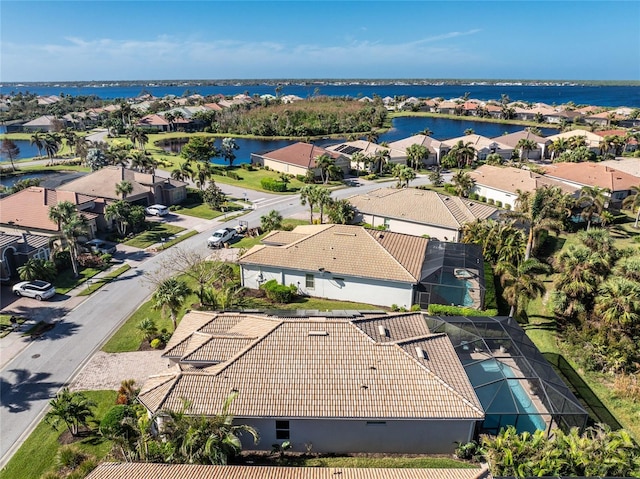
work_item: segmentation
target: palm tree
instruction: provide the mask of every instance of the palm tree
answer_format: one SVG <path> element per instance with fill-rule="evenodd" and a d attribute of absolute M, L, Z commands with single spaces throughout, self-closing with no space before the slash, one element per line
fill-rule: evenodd
<path fill-rule="evenodd" d="M 538 275 L 551 272 L 549 266 L 540 262 L 534 258 L 530 258 L 518 264 L 515 264 L 509 261 L 501 261 L 496 266 L 496 272 L 500 277 L 500 281 L 503 288 L 503 294 L 507 302 L 511 306 L 509 316 L 513 317 L 516 312 L 520 317 L 525 313 L 527 304 L 531 300 L 543 295 L 546 291 L 543 280 L 539 279 Z"/>
<path fill-rule="evenodd" d="M 356 212 L 355 208 L 353 207 L 347 199 L 341 199 L 337 200 L 332 200 L 328 206 L 328 215 L 331 222 L 335 224 L 350 224 L 354 220 Z"/>
<path fill-rule="evenodd" d="M 548 149 L 552 152 L 551 158 L 552 163 L 558 154 L 559 155 L 570 148 L 569 142 L 564 138 L 560 137 L 555 140 L 549 145 Z"/>
<path fill-rule="evenodd" d="M 429 154 L 429 150 L 425 146 L 418 144 L 414 144 L 409 146 L 406 150 L 407 160 L 408 165 L 412 167 L 416 170 L 422 166 L 424 161 L 428 158 Z"/>
<path fill-rule="evenodd" d="M 133 190 L 133 186 L 131 182 L 124 180 L 118 183 L 117 183 L 115 187 L 115 191 L 116 195 L 120 195 L 123 200 L 125 199 L 127 195 L 131 193 Z"/>
<path fill-rule="evenodd" d="M 398 164 L 394 166 L 393 173 L 394 177 L 398 178 L 398 182 L 397 186 L 401 188 L 404 187 L 408 187 L 410 181 L 416 178 L 416 172 L 411 167 L 404 165 Z"/>
<path fill-rule="evenodd" d="M 53 281 L 57 275 L 57 270 L 54 263 L 51 261 L 35 258 L 31 258 L 21 266 L 17 268 L 17 271 L 21 280 L 26 281 L 32 281 L 38 279 L 49 281 Z"/>
<path fill-rule="evenodd" d="M 367 142 L 373 143 L 377 143 L 379 136 L 377 132 L 375 130 L 371 129 L 366 135 L 365 137 Z"/>
<path fill-rule="evenodd" d="M 356 175 L 360 177 L 360 165 L 365 163 L 365 157 L 364 153 L 360 152 L 357 152 L 352 155 L 351 160 L 352 163 L 355 163 L 356 169 Z"/>
<path fill-rule="evenodd" d="M 619 330 L 628 331 L 635 331 L 640 325 L 640 283 L 626 278 L 618 277 L 611 277 L 604 282 L 598 289 L 598 294 L 595 299 L 595 308 L 594 312 L 603 320 L 605 324 Z"/>
<path fill-rule="evenodd" d="M 620 259 L 617 263 L 613 273 L 615 277 L 621 277 L 638 282 L 640 282 L 640 256 L 636 255 L 636 256 L 625 257 Z"/>
<path fill-rule="evenodd" d="M 44 138 L 44 143 L 43 147 L 49 159 L 52 160 L 53 158 L 58 152 L 60 148 L 61 142 L 60 136 L 56 133 L 47 133 Z"/>
<path fill-rule="evenodd" d="M 57 222 L 58 227 L 61 232 L 64 245 L 69 249 L 73 272 L 77 277 L 79 274 L 77 259 L 78 255 L 78 237 L 87 231 L 88 227 L 85 218 L 81 216 L 72 202 L 68 201 L 63 201 L 49 208 L 48 216 L 53 221 Z"/>
<path fill-rule="evenodd" d="M 595 186 L 585 186 L 580 190 L 580 194 L 577 203 L 582 209 L 581 215 L 587 220 L 587 231 L 591 226 L 592 219 L 594 215 L 598 216 L 607 208 L 609 200 L 607 194 L 610 193 L 610 189 L 606 188 L 602 188 Z"/>
<path fill-rule="evenodd" d="M 282 215 L 276 210 L 271 210 L 268 214 L 261 216 L 261 229 L 265 232 L 276 230 L 281 228 L 283 219 Z"/>
<path fill-rule="evenodd" d="M 153 174 L 158 163 L 150 156 L 143 151 L 138 149 L 134 149 L 129 152 L 129 158 L 131 161 L 131 168 L 144 173 L 145 172 Z"/>
<path fill-rule="evenodd" d="M 377 164 L 379 173 L 381 174 L 385 165 L 387 164 L 390 159 L 390 151 L 387 149 L 380 149 L 375 152 L 374 156 L 374 160 Z"/>
<path fill-rule="evenodd" d="M 93 416 L 92 408 L 96 406 L 95 402 L 91 401 L 83 394 L 79 392 L 70 392 L 66 386 L 63 390 L 57 393 L 56 397 L 49 402 L 50 409 L 45 416 L 45 421 L 57 430 L 57 426 L 61 422 L 65 424 L 69 431 L 74 437 L 78 435 L 80 426 L 87 426 L 89 421 Z"/>
<path fill-rule="evenodd" d="M 169 278 L 160 283 L 158 287 L 152 296 L 153 306 L 156 309 L 160 309 L 164 311 L 169 311 L 173 326 L 174 332 L 177 326 L 177 316 L 180 309 L 183 305 L 192 291 L 184 281 L 173 278 Z"/>
<path fill-rule="evenodd" d="M 194 172 L 189 161 L 181 162 L 178 167 L 171 171 L 171 178 L 181 181 L 183 181 L 188 178 L 191 178 Z"/>
<path fill-rule="evenodd" d="M 452 178 L 452 182 L 455 187 L 457 195 L 463 197 L 467 197 L 475 185 L 475 181 L 471 177 L 469 174 L 461 170 L 459 170 Z"/>
<path fill-rule="evenodd" d="M 129 138 L 135 147 L 137 145 L 139 149 L 144 152 L 145 150 L 145 146 L 148 141 L 148 134 L 141 128 L 131 128 L 129 132 Z"/>
<path fill-rule="evenodd" d="M 449 153 L 456 161 L 459 168 L 463 168 L 465 165 L 470 166 L 474 159 L 476 154 L 471 142 L 465 143 L 460 139 L 451 149 Z"/>
<path fill-rule="evenodd" d="M 520 150 L 521 154 L 521 158 L 524 153 L 524 158 L 527 162 L 529 159 L 529 152 L 537 148 L 537 144 L 532 140 L 525 138 L 521 138 L 515 146 Z"/>
<path fill-rule="evenodd" d="M 144 341 L 149 341 L 153 339 L 157 335 L 158 331 L 157 326 L 155 322 L 152 318 L 147 317 L 140 321 L 135 327 L 142 333 Z"/>
<path fill-rule="evenodd" d="M 319 190 L 326 190 L 318 185 L 309 184 L 304 186 L 300 190 L 300 201 L 302 205 L 308 205 L 310 212 L 310 224 L 314 224 L 313 211 L 315 207 L 318 203 Z"/>
<path fill-rule="evenodd" d="M 191 175 L 191 179 L 195 182 L 196 186 L 201 190 L 205 189 L 207 181 L 209 181 L 213 175 L 213 170 L 210 163 L 196 162 L 196 168 Z"/>
<path fill-rule="evenodd" d="M 130 204 L 123 200 L 121 200 L 108 204 L 105 209 L 105 219 L 108 221 L 116 221 L 116 228 L 119 236 L 122 237 L 126 236 L 131 221 L 130 218 L 131 208 Z"/>
<path fill-rule="evenodd" d="M 40 132 L 35 132 L 31 135 L 30 139 L 30 143 L 31 145 L 35 145 L 38 151 L 38 157 L 42 156 L 42 150 L 44 147 L 44 138 L 42 137 Z"/>
<path fill-rule="evenodd" d="M 329 179 L 329 175 L 328 170 L 331 165 L 335 165 L 335 159 L 326 153 L 319 156 L 315 159 L 315 166 L 320 170 L 321 180 L 323 184 L 327 184 Z"/>
<path fill-rule="evenodd" d="M 633 214 L 637 208 L 637 211 L 634 226 L 637 229 L 640 219 L 640 185 L 638 186 L 632 186 L 631 189 L 632 193 L 623 200 L 623 207 L 630 209 Z"/>

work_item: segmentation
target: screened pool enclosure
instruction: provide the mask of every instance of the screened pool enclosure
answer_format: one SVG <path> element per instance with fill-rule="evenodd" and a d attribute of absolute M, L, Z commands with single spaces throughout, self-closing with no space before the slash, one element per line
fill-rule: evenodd
<path fill-rule="evenodd" d="M 566 430 L 572 427 L 584 428 L 587 424 L 588 414 L 577 399 L 513 318 L 505 317 L 437 317 L 425 316 L 429 329 L 434 333 L 446 333 L 452 342 L 474 389 L 485 411 L 485 418 L 478 432 L 495 434 L 508 425 L 514 425 L 519 432 L 527 431 L 533 432 L 537 429 L 548 431 L 556 426 Z"/>

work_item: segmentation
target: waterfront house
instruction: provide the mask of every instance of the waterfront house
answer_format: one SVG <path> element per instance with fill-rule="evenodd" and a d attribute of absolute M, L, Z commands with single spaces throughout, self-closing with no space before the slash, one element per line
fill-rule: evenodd
<path fill-rule="evenodd" d="M 426 147 L 428 151 L 428 156 L 423 161 L 423 165 L 434 165 L 439 163 L 439 157 L 442 142 L 431 137 L 422 134 L 418 134 L 407 138 L 402 139 L 389 143 L 389 148 L 393 151 L 403 152 L 406 162 L 407 155 L 406 151 L 408 147 L 417 144 Z"/>
<path fill-rule="evenodd" d="M 478 422 L 484 420 L 484 412 L 450 339 L 444 333 L 432 334 L 421 313 L 388 314 L 381 312 L 352 311 L 296 312 L 270 315 L 232 312 L 222 313 L 195 311 L 186 314 L 162 354 L 170 361 L 170 370 L 146 380 L 138 398 L 151 414 L 160 413 L 159 424 L 162 428 L 162 410 L 179 411 L 186 399 L 190 405 L 189 414 L 211 416 L 217 414 L 231 391 L 238 393 L 229 410 L 236 423 L 253 426 L 261 433 L 257 446 L 243 436 L 243 447 L 270 451 L 273 445 L 288 441 L 295 452 L 339 453 L 401 453 L 405 454 L 452 453 L 457 443 L 466 443 L 474 437 Z"/>
<path fill-rule="evenodd" d="M 348 157 L 342 154 L 332 151 L 308 143 L 298 142 L 291 145 L 269 152 L 262 154 L 251 154 L 251 163 L 256 166 L 263 167 L 267 167 L 272 170 L 293 175 L 306 175 L 311 171 L 316 179 L 322 176 L 316 162 L 319 157 L 326 154 L 334 160 L 336 165 L 342 172 L 344 176 L 348 176 L 350 165 L 350 161 Z"/>
<path fill-rule="evenodd" d="M 559 139 L 563 139 L 571 142 L 572 139 L 582 137 L 586 147 L 596 154 L 600 154 L 600 149 L 603 138 L 593 132 L 582 129 L 576 129 L 545 137 L 552 143 Z"/>
<path fill-rule="evenodd" d="M 489 154 L 499 154 L 504 160 L 508 160 L 512 157 L 514 148 L 495 139 L 488 138 L 477 134 L 470 134 L 442 141 L 441 144 L 441 154 L 440 158 L 449 152 L 458 142 L 462 141 L 465 145 L 469 144 L 476 151 L 476 159 L 479 161 L 484 161 Z"/>
<path fill-rule="evenodd" d="M 377 153 L 389 152 L 388 164 L 392 166 L 396 164 L 406 164 L 406 152 L 392 148 L 389 146 L 384 146 L 364 140 L 355 140 L 333 145 L 326 148 L 329 151 L 339 153 L 350 159 L 357 153 L 361 153 L 370 159 L 374 158 Z M 373 162 L 369 164 L 369 171 L 376 172 L 376 168 L 380 168 Z M 352 163 L 351 167 L 359 171 L 363 165 Z"/>
<path fill-rule="evenodd" d="M 397 189 L 393 188 L 384 188 L 364 194 L 353 196 L 347 199 L 357 211 L 355 222 L 362 222 L 370 225 L 375 228 L 384 227 L 388 231 L 426 237 L 443 241 L 460 241 L 463 226 L 478 219 L 495 218 L 498 210 L 489 205 L 458 197 L 444 195 L 433 191 L 410 188 Z"/>
<path fill-rule="evenodd" d="M 536 135 L 527 130 L 522 130 L 514 133 L 498 136 L 493 139 L 512 148 L 515 153 L 519 155 L 522 159 L 527 158 L 527 159 L 536 161 L 543 158 L 545 149 L 551 142 L 549 139 Z M 535 143 L 536 147 L 533 149 L 528 151 L 520 152 L 518 145 L 521 140 L 529 140 Z"/>

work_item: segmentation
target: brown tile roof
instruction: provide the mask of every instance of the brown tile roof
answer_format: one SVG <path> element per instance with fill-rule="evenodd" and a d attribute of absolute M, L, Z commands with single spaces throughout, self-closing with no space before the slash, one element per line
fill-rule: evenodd
<path fill-rule="evenodd" d="M 477 150 L 481 150 L 487 148 L 492 148 L 496 147 L 502 150 L 507 150 L 512 149 L 512 147 L 499 141 L 499 137 L 494 139 L 475 134 L 471 134 L 449 139 L 442 142 L 444 146 L 452 147 L 461 141 L 465 144 L 471 143 L 472 147 Z"/>
<path fill-rule="evenodd" d="M 449 339 L 444 335 L 429 335 L 392 342 L 379 340 L 375 335 L 369 336 L 356 322 L 341 318 L 254 318 L 246 318 L 270 322 L 273 326 L 257 340 L 223 364 L 203 370 L 176 371 L 150 378 L 141 391 L 139 399 L 150 411 L 180 409 L 185 399 L 191 403 L 190 414 L 215 415 L 218 411 L 232 389 L 240 393 L 231 406 L 231 413 L 238 417 L 363 418 L 483 418 L 483 411 Z M 420 314 L 408 314 L 401 321 L 425 322 Z M 390 325 L 395 317 L 389 316 Z M 426 354 L 417 355 L 422 349 Z"/>
<path fill-rule="evenodd" d="M 0 199 L 0 224 L 13 224 L 25 228 L 36 228 L 42 230 L 58 232 L 58 224 L 50 220 L 48 216 L 50 207 L 54 206 L 62 201 L 70 201 L 76 205 L 93 201 L 94 197 L 68 192 L 60 192 L 42 187 L 36 186 L 25 189 L 4 198 Z M 96 217 L 90 213 L 82 213 L 90 219 Z"/>
<path fill-rule="evenodd" d="M 631 187 L 640 185 L 640 177 L 623 172 L 602 164 L 590 162 L 574 163 L 562 162 L 564 163 L 554 163 L 543 168 L 547 176 L 574 183 L 586 186 L 596 186 L 602 188 L 607 188 L 612 191 L 630 190 Z"/>
<path fill-rule="evenodd" d="M 306 234 L 298 233 L 291 231 L 272 231 L 265 236 L 261 241 L 264 244 L 281 245 L 285 245 L 293 242 L 302 239 L 307 236 Z"/>
<path fill-rule="evenodd" d="M 459 469 L 362 468 L 314 467 L 251 466 L 229 465 L 160 464 L 156 463 L 119 463 L 103 462 L 85 478 L 90 479 L 123 479 L 142 478 L 165 479 L 321 479 L 471 479 L 491 479 L 487 472 L 481 468 Z"/>
<path fill-rule="evenodd" d="M 351 197 L 347 199 L 354 207 L 362 213 L 370 214 L 423 224 L 442 226 L 458 230 L 466 223 L 481 219 L 485 219 L 497 212 L 496 208 L 484 204 L 445 195 L 433 191 L 410 188 L 399 189 L 393 188 L 384 188 L 364 194 Z"/>
<path fill-rule="evenodd" d="M 239 263 L 292 268 L 304 271 L 316 271 L 320 268 L 335 274 L 413 283 L 420 278 L 413 270 L 415 264 L 423 262 L 426 251 L 427 239 L 396 233 L 386 232 L 384 245 L 373 232 L 359 226 L 345 225 L 308 225 L 294 228 L 294 233 L 305 233 L 306 237 L 283 246 L 257 245 L 239 259 Z M 385 246 L 397 242 L 391 250 Z M 354 250 L 360 253 L 354 255 Z"/>
<path fill-rule="evenodd" d="M 389 143 L 389 147 L 392 149 L 403 151 L 406 153 L 406 149 L 410 146 L 416 144 L 424 146 L 432 153 L 436 153 L 436 149 L 440 147 L 441 141 L 435 139 L 429 136 L 418 134 L 410 137 L 398 140 L 394 142 Z"/>
<path fill-rule="evenodd" d="M 548 140 L 545 138 L 534 134 L 527 130 L 521 130 L 513 133 L 496 137 L 493 139 L 516 149 L 516 146 L 521 139 L 525 139 L 530 140 L 538 144 L 543 144 L 550 140 Z"/>
<path fill-rule="evenodd" d="M 311 144 L 300 142 L 260 155 L 267 159 L 307 168 L 316 168 L 316 159 L 321 155 L 326 154 L 335 159 L 339 158 L 342 155 Z"/>
<path fill-rule="evenodd" d="M 170 125 L 169 121 L 162 116 L 157 114 L 152 114 L 142 117 L 137 123 L 138 126 L 168 126 Z"/>
<path fill-rule="evenodd" d="M 470 177 L 478 184 L 502 191 L 517 194 L 517 190 L 524 191 L 535 191 L 535 189 L 547 186 L 558 186 L 566 193 L 572 194 L 576 192 L 578 188 L 570 186 L 560 181 L 527 170 L 510 167 L 499 167 L 486 164 L 469 173 Z"/>
<path fill-rule="evenodd" d="M 140 195 L 148 194 L 149 188 L 142 185 L 164 181 L 164 179 L 157 178 L 150 174 L 142 173 L 121 167 L 117 166 L 107 166 L 87 175 L 62 185 L 59 189 L 65 191 L 76 192 L 108 199 L 118 200 L 121 197 L 116 193 L 115 188 L 117 184 L 124 180 L 131 182 L 133 188 L 132 192 L 128 194 L 128 198 L 132 198 Z"/>
<path fill-rule="evenodd" d="M 581 129 L 572 130 L 548 136 L 546 140 L 554 141 L 559 138 L 566 139 L 570 139 L 574 137 L 581 136 L 585 138 L 587 147 L 592 148 L 598 148 L 601 142 L 602 142 L 602 138 L 593 132 Z"/>

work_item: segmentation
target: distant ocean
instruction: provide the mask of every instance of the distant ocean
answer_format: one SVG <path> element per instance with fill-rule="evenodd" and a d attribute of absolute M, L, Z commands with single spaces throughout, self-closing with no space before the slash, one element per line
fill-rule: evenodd
<path fill-rule="evenodd" d="M 281 95 L 295 95 L 306 98 L 316 94 L 339 97 L 357 97 L 378 95 L 382 97 L 411 96 L 422 98 L 458 98 L 468 93 L 470 98 L 482 100 L 499 100 L 503 94 L 508 96 L 512 101 L 539 102 L 550 104 L 561 104 L 572 102 L 578 105 L 592 105 L 608 107 L 617 107 L 621 106 L 640 108 L 640 87 L 636 86 L 551 85 L 485 84 L 454 85 L 447 84 L 439 85 L 389 84 L 382 85 L 364 84 L 319 84 L 314 83 L 282 85 Z M 185 92 L 207 95 L 219 94 L 229 96 L 247 92 L 251 95 L 275 94 L 275 86 L 262 84 L 218 85 L 161 85 L 121 84 L 112 83 L 98 86 L 88 85 L 81 86 L 61 84 L 57 85 L 20 84 L 0 85 L 0 93 L 5 94 L 28 92 L 44 96 L 66 94 L 74 96 L 85 95 L 95 95 L 103 99 L 133 98 L 145 93 L 149 93 L 156 97 L 163 97 L 167 95 L 183 96 Z"/>

